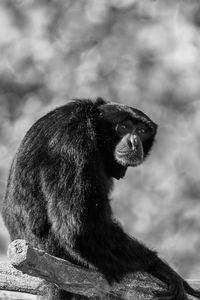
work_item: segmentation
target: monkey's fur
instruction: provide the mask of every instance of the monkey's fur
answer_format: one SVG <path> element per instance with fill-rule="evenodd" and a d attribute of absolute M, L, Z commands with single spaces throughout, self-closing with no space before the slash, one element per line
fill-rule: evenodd
<path fill-rule="evenodd" d="M 149 249 L 141 243 L 127 235 L 120 226 L 113 218 L 110 204 L 109 193 L 111 189 L 113 177 L 118 179 L 124 176 L 128 166 L 135 166 L 143 161 L 148 154 L 153 144 L 157 126 L 141 111 L 126 106 L 105 102 L 102 98 L 92 102 L 84 99 L 71 102 L 52 111 L 37 121 L 26 134 L 14 158 L 10 171 L 6 193 L 3 206 L 3 217 L 10 234 L 11 240 L 19 238 L 27 240 L 32 245 L 43 249 L 51 254 L 87 268 L 95 268 L 104 274 L 109 283 L 121 280 L 123 276 L 129 272 L 145 271 L 157 277 L 169 285 L 169 293 L 172 297 L 166 299 L 187 300 L 186 291 L 192 295 L 200 296 L 200 293 L 192 289 L 182 278 L 157 256 L 157 253 Z M 51 299 L 70 299 L 71 295 L 66 292 L 58 290 L 51 294 Z M 127 119 L 131 120 L 131 124 L 121 126 L 120 123 Z M 144 139 L 141 126 L 145 126 L 148 133 Z M 160 298 L 166 294 L 160 294 Z M 129 125 L 132 129 L 127 129 Z"/>

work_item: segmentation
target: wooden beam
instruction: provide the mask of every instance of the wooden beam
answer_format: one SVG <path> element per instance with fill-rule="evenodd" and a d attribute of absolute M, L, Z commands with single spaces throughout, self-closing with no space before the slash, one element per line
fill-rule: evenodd
<path fill-rule="evenodd" d="M 46 281 L 36 277 L 30 277 L 29 275 L 25 274 L 24 274 L 20 271 L 16 270 L 10 263 L 0 262 L 0 290 L 4 290 L 20 292 L 24 292 L 32 294 L 38 294 L 40 295 L 45 294 L 46 290 Z M 0 299 L 5 299 L 3 298 L 0 297 Z"/>
<path fill-rule="evenodd" d="M 5 291 L 0 291 L 0 299 L 3 300 L 7 299 L 12 300 L 38 300 L 38 297 L 35 295 L 24 293 L 19 292 Z"/>
<path fill-rule="evenodd" d="M 46 293 L 47 283 L 46 281 L 56 284 L 62 289 L 90 297 L 97 296 L 101 299 L 109 299 L 109 294 L 119 299 L 127 299 L 148 300 L 152 299 L 152 290 L 161 290 L 165 288 L 165 285 L 155 278 L 145 273 L 136 273 L 126 276 L 120 284 L 109 285 L 102 274 L 94 271 L 76 266 L 69 262 L 50 255 L 41 250 L 34 248 L 23 240 L 16 240 L 11 243 L 9 247 L 8 254 L 11 264 L 0 264 L 0 289 L 5 290 L 26 292 L 30 293 L 43 295 Z M 200 288 L 200 281 L 194 281 L 192 285 L 196 288 Z M 16 268 L 15 270 L 12 266 Z M 22 274 L 24 273 L 29 275 Z"/>
<path fill-rule="evenodd" d="M 163 288 L 165 285 L 147 274 L 136 273 L 126 277 L 121 284 L 113 284 L 111 287 L 100 273 L 73 265 L 69 262 L 50 255 L 41 250 L 34 248 L 25 241 L 23 240 L 15 240 L 9 245 L 8 256 L 12 265 L 19 270 L 29 275 L 36 276 L 56 284 L 61 288 L 71 292 L 75 292 L 79 294 L 91 297 L 92 296 L 99 296 L 106 300 L 106 295 L 112 294 L 122 300 L 126 296 L 132 297 L 139 300 L 144 299 L 144 295 L 149 295 L 149 299 L 151 299 L 152 289 L 158 290 Z"/>

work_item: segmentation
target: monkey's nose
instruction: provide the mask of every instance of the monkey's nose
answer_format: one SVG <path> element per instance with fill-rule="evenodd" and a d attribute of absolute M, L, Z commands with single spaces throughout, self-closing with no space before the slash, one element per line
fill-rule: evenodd
<path fill-rule="evenodd" d="M 135 148 L 138 146 L 138 137 L 135 135 L 130 135 L 129 139 L 128 140 L 128 141 L 130 148 L 134 149 Z"/>

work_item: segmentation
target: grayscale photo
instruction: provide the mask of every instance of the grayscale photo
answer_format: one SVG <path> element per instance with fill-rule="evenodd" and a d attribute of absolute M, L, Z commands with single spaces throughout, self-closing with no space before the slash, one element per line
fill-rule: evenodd
<path fill-rule="evenodd" d="M 7 300 L 200 300 L 200 0 L 1 0 L 0 6 L 0 299 Z"/>

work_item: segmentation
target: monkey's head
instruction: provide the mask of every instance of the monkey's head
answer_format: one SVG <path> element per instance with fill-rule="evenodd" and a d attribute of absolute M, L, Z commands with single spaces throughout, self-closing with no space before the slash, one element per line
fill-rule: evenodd
<path fill-rule="evenodd" d="M 55 169 L 60 170 L 70 178 L 69 173 L 73 175 L 74 180 L 78 178 L 76 172 L 87 178 L 95 173 L 96 179 L 102 171 L 109 177 L 118 179 L 123 177 L 126 171 L 129 166 L 136 166 L 142 163 L 149 153 L 155 138 L 157 126 L 154 122 L 141 111 L 131 107 L 111 102 L 107 102 L 100 98 L 95 101 L 84 99 L 78 99 L 70 102 L 63 106 L 57 108 L 38 120 L 31 128 L 24 139 L 21 146 L 23 158 L 23 163 L 26 155 L 29 164 L 38 165 L 39 161 L 48 171 L 52 170 L 52 174 L 55 174 Z"/>
<path fill-rule="evenodd" d="M 155 135 L 156 135 L 157 125 L 146 115 L 141 111 L 131 107 L 110 102 L 104 104 L 99 107 L 100 114 L 99 117 L 99 125 L 100 137 L 98 140 L 98 144 L 103 158 L 106 171 L 109 175 L 117 179 L 122 178 L 125 174 L 127 167 L 131 166 L 134 167 L 142 163 L 149 153 L 154 141 Z"/>

